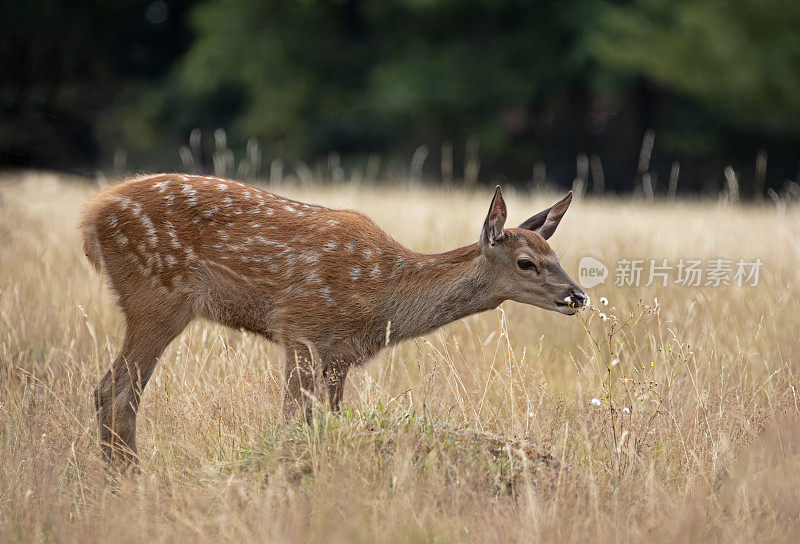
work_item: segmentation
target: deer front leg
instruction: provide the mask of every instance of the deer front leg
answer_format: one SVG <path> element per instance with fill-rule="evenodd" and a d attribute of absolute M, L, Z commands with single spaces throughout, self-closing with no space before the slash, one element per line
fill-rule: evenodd
<path fill-rule="evenodd" d="M 347 362 L 340 360 L 333 360 L 326 363 L 323 373 L 323 382 L 326 387 L 330 409 L 334 412 L 338 412 L 340 402 L 342 398 L 347 374 L 350 366 Z"/>
<path fill-rule="evenodd" d="M 311 422 L 313 402 L 317 399 L 316 392 L 315 365 L 311 354 L 307 347 L 300 345 L 286 346 L 285 353 L 285 390 L 283 411 L 286 418 L 291 418 L 300 410 L 304 412 L 307 422 Z"/>

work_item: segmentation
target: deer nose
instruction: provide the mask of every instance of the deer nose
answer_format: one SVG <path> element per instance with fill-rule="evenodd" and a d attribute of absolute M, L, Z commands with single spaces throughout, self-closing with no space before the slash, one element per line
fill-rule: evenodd
<path fill-rule="evenodd" d="M 580 291 L 573 291 L 571 295 L 567 298 L 570 298 L 572 302 L 572 306 L 577 307 L 582 307 L 588 301 L 588 296 L 584 292 Z"/>

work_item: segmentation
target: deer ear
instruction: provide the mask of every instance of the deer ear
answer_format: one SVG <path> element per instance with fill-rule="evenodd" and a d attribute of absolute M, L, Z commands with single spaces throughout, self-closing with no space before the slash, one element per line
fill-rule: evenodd
<path fill-rule="evenodd" d="M 540 234 L 543 238 L 548 239 L 555 231 L 571 202 L 572 198 L 572 191 L 570 191 L 566 197 L 551 207 L 533 216 L 521 224 L 519 228 L 534 231 Z"/>
<path fill-rule="evenodd" d="M 484 223 L 480 240 L 482 245 L 487 244 L 491 247 L 495 246 L 498 242 L 502 241 L 505 236 L 503 229 L 506 219 L 507 213 L 500 186 L 498 184 L 491 202 L 489 211 Z"/>

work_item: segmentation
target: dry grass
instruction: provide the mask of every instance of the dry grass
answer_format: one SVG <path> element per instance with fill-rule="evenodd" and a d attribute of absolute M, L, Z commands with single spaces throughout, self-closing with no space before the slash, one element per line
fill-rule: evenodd
<path fill-rule="evenodd" d="M 662 309 L 615 339 L 620 363 L 609 373 L 580 320 L 509 303 L 383 353 L 368 368 L 351 373 L 341 416 L 321 415 L 314 427 L 281 424 L 278 350 L 258 337 L 196 322 L 168 348 L 145 394 L 138 424 L 144 475 L 135 480 L 108 481 L 99 458 L 90 393 L 120 344 L 121 320 L 106 286 L 84 260 L 74 226 L 80 205 L 93 189 L 88 183 L 32 174 L 8 176 L 0 183 L 0 491 L 0 540 L 49 542 L 388 541 L 737 541 L 795 541 L 800 533 L 800 418 L 798 411 L 800 219 L 795 212 L 724 208 L 708 202 L 644 207 L 630 202 L 580 202 L 570 211 L 552 241 L 572 274 L 585 253 L 613 264 L 618 258 L 761 257 L 766 264 L 760 284 L 754 288 L 614 287 L 613 283 L 589 291 L 593 297 L 607 296 L 621 319 L 658 296 Z M 445 250 L 476 239 L 490 193 L 450 193 L 421 188 L 343 187 L 279 188 L 292 197 L 364 210 L 404 243 L 422 250 Z M 511 192 L 507 197 L 512 220 L 520 221 L 552 199 Z M 608 323 L 583 313 L 583 324 L 601 341 Z M 606 392 L 610 378 L 616 410 L 612 417 Z"/>

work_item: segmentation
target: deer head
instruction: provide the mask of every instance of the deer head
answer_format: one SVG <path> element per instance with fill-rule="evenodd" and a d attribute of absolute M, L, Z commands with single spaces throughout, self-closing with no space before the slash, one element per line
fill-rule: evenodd
<path fill-rule="evenodd" d="M 584 305 L 588 297 L 561 267 L 556 254 L 546 241 L 555 231 L 571 202 L 572 196 L 571 192 L 561 201 L 526 220 L 517 228 L 504 229 L 507 213 L 500 187 L 497 187 L 484 223 L 479 242 L 494 289 L 504 298 L 571 315 Z"/>

